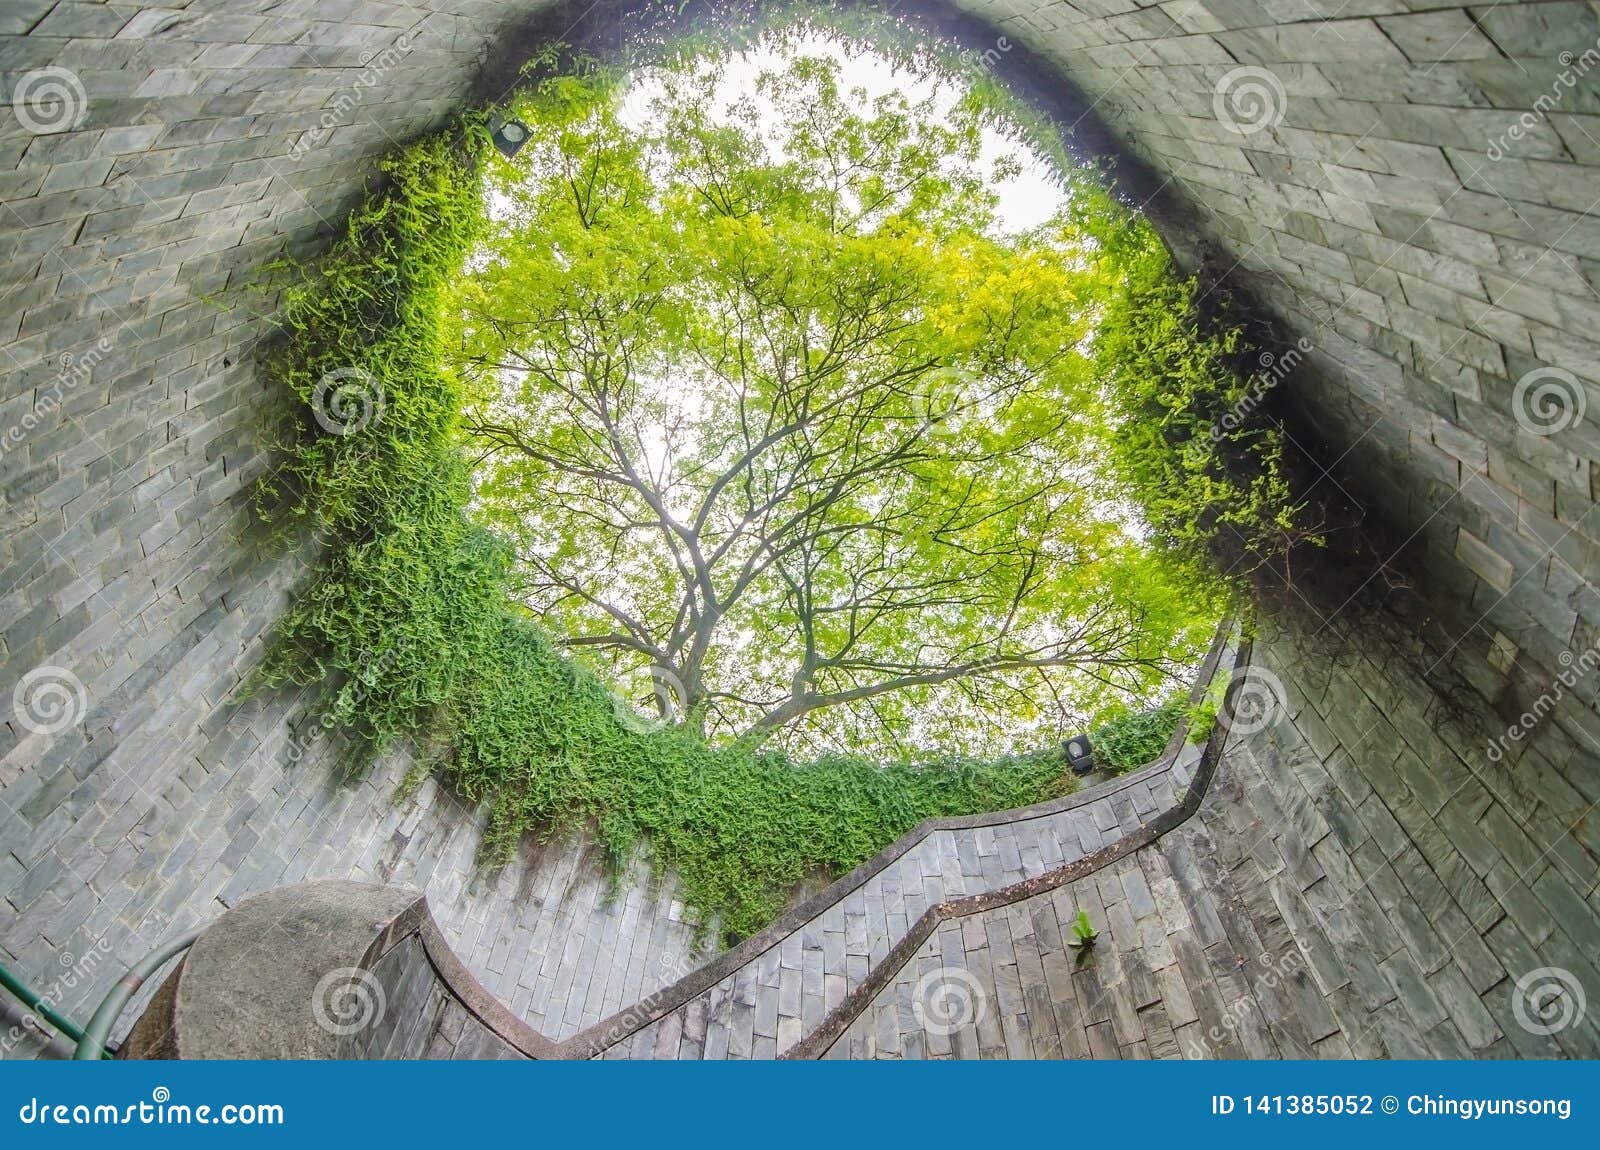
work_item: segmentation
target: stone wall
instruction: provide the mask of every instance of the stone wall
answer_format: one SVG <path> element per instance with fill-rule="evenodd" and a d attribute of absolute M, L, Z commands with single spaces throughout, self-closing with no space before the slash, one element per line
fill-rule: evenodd
<path fill-rule="evenodd" d="M 120 1057 L 140 1059 L 319 1059 L 549 1057 L 554 1046 L 514 1016 L 470 975 L 445 941 L 423 895 L 397 887 L 335 880 L 288 885 L 247 899 L 204 932 L 182 956 L 118 1051 Z"/>
<path fill-rule="evenodd" d="M 1465 6 L 1438 0 L 1092 0 L 962 0 L 1009 38 L 1056 61 L 1130 147 L 1199 214 L 1199 232 L 1214 268 L 1251 288 L 1296 337 L 1310 340 L 1312 367 L 1286 384 L 1322 425 L 1323 442 L 1308 444 L 1415 539 L 1434 582 L 1428 591 L 1484 625 L 1468 652 L 1481 660 L 1494 633 L 1554 671 L 1561 654 L 1593 647 L 1600 622 L 1600 517 L 1593 514 L 1600 421 L 1572 417 L 1600 398 L 1600 229 L 1594 167 L 1600 153 L 1600 16 L 1590 4 L 1561 1 Z M 1558 406 L 1542 415 L 1537 396 L 1545 385 Z"/>
<path fill-rule="evenodd" d="M 15 0 L 0 13 L 0 421 L 0 689 L 45 702 L 6 710 L 0 732 L 0 959 L 78 1014 L 137 952 L 254 890 L 315 874 L 410 880 L 429 889 L 446 931 L 477 974 L 556 1038 L 695 961 L 671 894 L 632 885 L 608 906 L 580 850 L 552 849 L 481 890 L 470 889 L 475 820 L 428 787 L 402 807 L 389 801 L 403 764 L 347 789 L 297 739 L 305 697 L 238 697 L 272 622 L 303 579 L 306 560 L 267 549 L 252 533 L 242 493 L 266 465 L 255 430 L 267 397 L 249 355 L 269 324 L 240 286 L 266 258 L 323 243 L 392 145 L 434 125 L 468 93 L 498 29 L 539 9 L 535 0 L 175 0 L 157 5 Z M 1567 932 L 1595 921 L 1595 892 L 1575 880 L 1578 855 L 1541 886 L 1540 859 L 1581 846 L 1596 797 L 1595 681 L 1586 660 L 1600 608 L 1591 482 L 1597 442 L 1592 419 L 1548 431 L 1517 382 L 1554 383 L 1587 400 L 1600 371 L 1594 336 L 1600 227 L 1590 213 L 1600 75 L 1574 77 L 1600 32 L 1590 6 L 1556 1 L 1469 9 L 1419 0 L 1083 0 L 964 4 L 993 28 L 992 68 L 1018 67 L 1025 48 L 1082 91 L 1087 125 L 1103 116 L 1200 222 L 1180 246 L 1203 249 L 1316 349 L 1287 385 L 1323 430 L 1313 449 L 1425 546 L 1423 596 L 1483 624 L 1443 659 L 1529 730 L 1494 778 L 1511 798 L 1418 796 L 1429 817 L 1396 831 L 1426 856 L 1441 834 L 1510 915 L 1551 910 Z M 1385 715 L 1396 670 L 1379 662 L 1356 696 L 1345 679 L 1303 693 Z M 1224 97 L 1241 79 L 1263 86 L 1266 122 Z M 1535 950 L 1557 936 L 1531 922 L 1514 924 Z M 76 720 L 55 728 L 51 686 Z M 1417 771 L 1398 751 L 1382 780 Z M 1561 696 L 1525 725 L 1520 715 L 1554 692 Z"/>
<path fill-rule="evenodd" d="M 1368 618 L 1351 646 L 1309 633 L 1303 623 L 1265 626 L 1238 688 L 1258 704 L 1239 710 L 1215 776 L 1195 815 L 1145 849 L 1074 881 L 945 921 L 825 1050 L 831 1058 L 1406 1058 L 1597 1057 L 1600 1022 L 1590 1000 L 1600 980 L 1594 957 L 1600 942 L 1600 835 L 1585 815 L 1593 801 L 1566 786 L 1548 761 L 1489 762 L 1484 749 L 1505 728 L 1484 698 L 1463 692 L 1447 708 L 1423 673 L 1440 652 L 1420 642 L 1407 620 Z M 1073 951 L 1070 924 L 1081 910 L 1103 935 L 1088 955 Z M 933 1009 L 940 992 L 958 994 L 961 1011 L 948 1018 Z M 1564 738 L 1555 730 L 1539 736 L 1546 754 L 1559 760 Z"/>
<path fill-rule="evenodd" d="M 600 863 L 582 838 L 549 845 L 489 883 L 473 884 L 478 820 L 429 785 L 402 807 L 391 800 L 403 763 L 356 785 L 340 785 L 301 721 L 310 698 L 281 693 L 242 702 L 239 685 L 262 654 L 264 636 L 305 575 L 305 558 L 266 547 L 252 533 L 244 492 L 268 464 L 256 442 L 266 395 L 251 358 L 271 305 L 240 288 L 264 261 L 284 250 L 315 251 L 375 177 L 375 157 L 437 124 L 466 97 L 493 29 L 518 5 L 491 0 L 414 4 L 200 0 L 156 6 L 21 2 L 0 9 L 0 371 L 0 686 L 7 700 L 0 732 L 0 959 L 80 1019 L 129 962 L 166 936 L 211 919 L 246 893 L 309 876 L 365 877 L 426 887 L 454 944 L 496 993 L 559 1036 L 598 1019 L 604 1007 L 675 978 L 696 960 L 681 906 L 638 874 L 611 900 Z M 63 686 L 76 721 L 51 731 L 50 686 Z M 1 1017 L 0 1048 L 13 1057 L 38 1050 Z M 22 682 L 35 700 L 26 725 L 10 694 Z M 44 95 L 62 73 L 71 72 L 62 106 Z"/>
<path fill-rule="evenodd" d="M 519 1021 L 463 971 L 415 894 L 340 882 L 281 887 L 234 910 L 193 947 L 177 984 L 142 1018 L 130 1044 L 148 1057 L 256 1047 L 256 1056 L 317 1053 L 367 1057 L 699 1059 L 840 1058 L 1593 1057 L 1600 1052 L 1600 1016 L 1587 1009 L 1600 927 L 1594 910 L 1600 841 L 1583 818 L 1582 796 L 1552 788 L 1549 769 L 1483 755 L 1500 724 L 1488 702 L 1467 688 L 1440 694 L 1429 665 L 1441 653 L 1393 610 L 1340 637 L 1316 633 L 1304 618 L 1269 617 L 1241 659 L 1213 659 L 1190 698 L 1200 699 L 1221 667 L 1230 689 L 1203 751 L 1178 734 L 1161 761 L 1070 798 L 977 818 L 932 820 L 693 975 L 557 1045 Z M 1099 934 L 1091 949 L 1074 949 L 1078 914 Z M 318 1023 L 305 1010 L 307 1000 L 346 1008 Z M 323 994 L 350 977 L 351 995 Z"/>

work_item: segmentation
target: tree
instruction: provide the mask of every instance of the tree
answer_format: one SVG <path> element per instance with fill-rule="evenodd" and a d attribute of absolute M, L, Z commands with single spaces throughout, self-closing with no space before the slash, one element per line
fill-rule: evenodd
<path fill-rule="evenodd" d="M 630 124 L 621 90 L 594 80 L 547 85 L 525 164 L 498 186 L 499 221 L 462 293 L 462 359 L 476 398 L 465 416 L 476 464 L 478 514 L 515 543 L 520 594 L 575 650 L 588 652 L 622 678 L 647 676 L 659 714 L 711 734 L 775 738 L 810 749 L 1001 748 L 1079 723 L 1114 698 L 1148 696 L 1192 655 L 1199 610 L 1130 526 L 1131 516 L 1094 465 L 1101 434 L 1092 364 L 1085 351 L 1106 271 L 1064 219 L 1024 236 L 1002 234 L 981 153 L 982 105 L 846 91 L 833 60 L 803 56 L 759 78 L 757 98 L 721 106 L 713 68 L 691 66 L 656 76 L 649 129 Z"/>

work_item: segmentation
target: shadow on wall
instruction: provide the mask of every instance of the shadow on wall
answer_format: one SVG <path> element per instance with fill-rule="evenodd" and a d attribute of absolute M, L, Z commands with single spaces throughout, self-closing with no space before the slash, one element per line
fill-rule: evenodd
<path fill-rule="evenodd" d="M 1310 339 L 1294 339 L 1280 324 L 1252 279 L 1234 273 L 1239 266 L 1206 236 L 1184 181 L 1159 175 L 1108 127 L 1095 105 L 1057 63 L 973 15 L 936 0 L 918 0 L 910 4 L 840 3 L 835 9 L 799 3 L 768 5 L 749 0 L 692 0 L 684 5 L 654 5 L 634 0 L 570 1 L 538 11 L 501 38 L 475 89 L 475 98 L 494 101 L 522 82 L 522 69 L 552 43 L 604 59 L 630 55 L 642 43 L 652 48 L 707 38 L 738 40 L 755 30 L 814 12 L 836 11 L 846 27 L 852 14 L 888 18 L 915 38 L 949 42 L 963 66 L 994 74 L 1060 132 L 1071 159 L 1101 172 L 1121 202 L 1145 214 L 1181 266 L 1200 279 L 1199 301 L 1204 321 L 1241 324 L 1244 332 L 1243 372 L 1254 382 L 1250 409 L 1233 413 L 1240 421 L 1260 410 L 1284 425 L 1296 496 L 1315 506 L 1324 537 L 1314 545 L 1296 545 L 1289 556 L 1252 574 L 1256 592 L 1276 611 L 1307 611 L 1318 624 L 1347 611 L 1379 610 L 1391 592 L 1415 583 L 1410 533 L 1379 499 L 1351 494 L 1365 489 L 1351 477 L 1331 474 L 1318 460 L 1337 459 L 1342 450 L 1294 397 L 1317 389 L 1332 367 Z M 1230 570 L 1243 559 L 1223 541 L 1219 561 Z M 1260 114 L 1281 114 L 1282 93 L 1267 92 L 1270 106 Z M 1259 97 L 1243 91 L 1231 98 L 1248 102 Z"/>

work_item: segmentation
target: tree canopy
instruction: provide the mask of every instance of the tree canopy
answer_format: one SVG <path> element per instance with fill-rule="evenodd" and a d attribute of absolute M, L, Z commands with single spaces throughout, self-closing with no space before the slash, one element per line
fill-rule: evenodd
<path fill-rule="evenodd" d="M 530 110 L 535 138 L 494 189 L 495 218 L 459 289 L 467 444 L 475 459 L 475 515 L 513 544 L 515 592 L 575 651 L 583 652 L 667 718 L 714 736 L 761 736 L 797 751 L 856 750 L 896 755 L 932 747 L 994 753 L 1037 744 L 1102 712 L 1167 695 L 1213 627 L 1218 604 L 1147 539 L 1109 462 L 1115 444 L 1092 339 L 1124 272 L 1071 209 L 1020 235 L 1002 229 L 995 186 L 1016 164 L 984 155 L 994 112 L 970 91 L 922 97 L 851 90 L 836 59 L 800 53 L 760 75 L 753 93 L 726 101 L 714 62 L 654 71 L 647 86 L 573 77 L 547 84 Z"/>
<path fill-rule="evenodd" d="M 780 135 L 758 137 L 708 104 L 703 79 L 684 79 L 647 131 L 630 120 L 627 91 L 605 76 L 546 75 L 515 96 L 510 110 L 535 128 L 535 143 L 512 165 L 497 156 L 483 110 L 386 158 L 387 181 L 365 198 L 325 256 L 275 265 L 269 286 L 284 286 L 281 330 L 262 363 L 284 398 L 274 463 L 252 488 L 256 512 L 285 536 L 319 541 L 312 577 L 292 598 L 250 683 L 261 689 L 303 684 L 317 726 L 335 731 L 346 770 L 399 750 L 486 814 L 485 861 L 506 862 L 527 836 L 586 825 L 619 863 L 642 844 L 708 926 L 741 935 L 768 923 L 804 879 L 844 873 L 924 819 L 1020 807 L 1072 788 L 1052 725 L 1092 715 L 1104 761 L 1121 770 L 1150 761 L 1184 708 L 1143 709 L 1207 633 L 1224 585 L 1207 558 L 1218 537 L 1254 563 L 1305 531 L 1303 511 L 1289 503 L 1283 442 L 1240 363 L 1257 359 L 1192 282 L 1176 277 L 1154 232 L 1091 172 L 1069 173 L 1064 217 L 1027 235 L 1006 235 L 972 139 L 986 103 L 862 107 L 821 69 L 769 81 L 817 118 L 771 117 Z M 874 687 L 907 675 L 955 673 L 757 724 L 794 696 L 797 670 L 803 695 Z M 674 721 L 644 720 L 614 689 L 629 678 Z M 902 188 L 871 167 L 885 154 L 922 173 Z M 1020 660 L 1074 645 L 1086 661 L 1034 666 Z M 681 681 L 696 639 L 702 644 L 696 699 Z M 736 53 L 718 51 L 704 66 L 729 68 Z"/>

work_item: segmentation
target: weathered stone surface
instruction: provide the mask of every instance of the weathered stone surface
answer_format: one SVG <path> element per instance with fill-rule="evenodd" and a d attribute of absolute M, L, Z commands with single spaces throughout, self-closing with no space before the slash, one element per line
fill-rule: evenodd
<path fill-rule="evenodd" d="M 1302 847 L 1305 821 L 1273 798 L 1308 780 L 1306 759 L 1334 717 L 1307 709 L 1230 743 L 1196 816 L 1134 855 L 1052 891 L 946 923 L 872 999 L 824 1056 L 902 1058 L 915 1037 L 943 1026 L 934 1006 L 953 998 L 973 1021 L 1006 1013 L 1007 1001 L 1050 1000 L 1053 1009 L 1026 1011 L 1027 1040 L 1038 1057 L 1278 1057 L 1498 1057 L 1508 1044 L 1525 1056 L 1579 1055 L 1600 1045 L 1600 1024 L 1575 1010 L 1550 1042 L 1516 1021 L 1519 996 L 1527 1015 L 1559 977 L 1587 988 L 1597 977 L 1583 953 L 1595 943 L 1595 907 L 1581 901 L 1567 873 L 1546 861 L 1560 848 L 1577 849 L 1576 830 L 1537 804 L 1526 808 L 1528 831 L 1513 830 L 1503 807 L 1490 800 L 1502 782 L 1480 772 L 1485 800 L 1461 805 L 1444 792 L 1421 756 L 1429 740 L 1394 727 L 1399 745 L 1348 753 L 1335 745 L 1342 771 L 1371 781 L 1360 817 L 1376 831 L 1346 859 L 1332 837 L 1317 844 L 1329 877 L 1302 887 L 1291 865 L 1255 867 L 1264 852 L 1285 860 Z M 1051 978 L 1049 954 L 1072 955 L 1068 923 L 1079 907 L 1088 911 L 1103 937 L 1073 968 L 1078 995 L 1065 995 Z M 1323 712 L 1384 685 L 1376 667 L 1365 662 L 1334 671 Z M 986 966 L 972 944 L 952 950 L 951 941 L 980 940 L 984 954 L 1025 946 L 1047 958 L 1042 969 Z M 1279 669 L 1299 666 L 1297 633 L 1272 631 L 1261 641 Z M 1156 858 L 1171 865 L 1172 885 L 1144 882 Z M 1486 702 L 1456 722 L 1494 722 Z M 1319 787 L 1319 805 L 1344 804 L 1343 793 Z M 980 1051 L 957 1046 L 934 1057 L 976 1057 Z M 1586 890 L 1594 891 L 1593 855 L 1587 855 Z M 1244 860 L 1231 868 L 1205 865 L 1217 858 Z M 1543 845 L 1523 854 L 1527 834 Z M 1407 642 L 1372 631 L 1372 641 Z"/>
<path fill-rule="evenodd" d="M 553 1046 L 512 1016 L 471 978 L 443 941 L 418 891 L 337 880 L 291 885 L 249 898 L 210 927 L 182 958 L 118 1054 L 130 1058 L 241 1059 L 368 1058 L 520 1058 L 549 1056 Z"/>
<path fill-rule="evenodd" d="M 0 958 L 82 1018 L 129 963 L 166 937 L 210 920 L 251 892 L 323 875 L 413 884 L 428 892 L 455 944 L 500 996 L 557 1033 L 597 1021 L 611 1007 L 673 980 L 704 957 L 672 889 L 636 870 L 614 900 L 593 844 L 576 836 L 529 854 L 497 877 L 473 869 L 481 821 L 430 783 L 403 807 L 392 800 L 407 764 L 391 760 L 358 784 L 334 784 L 323 740 L 308 737 L 305 695 L 283 691 L 240 702 L 239 691 L 278 615 L 304 579 L 308 555 L 261 550 L 249 531 L 248 486 L 269 465 L 256 438 L 267 397 L 252 364 L 275 303 L 240 290 L 262 262 L 284 251 L 313 251 L 336 228 L 386 149 L 438 124 L 465 99 L 492 35 L 531 6 L 506 0 L 338 5 L 338 17 L 262 0 L 196 0 L 183 6 L 9 3 L 0 15 L 0 356 L 0 694 Z M 14 684 L 37 666 L 59 667 L 83 684 L 88 707 L 80 724 L 52 737 L 23 729 L 10 706 Z M 77 130 L 37 134 L 19 119 L 16 89 L 30 69 L 67 68 L 83 86 Z M 585 971 L 573 1019 L 554 990 L 565 968 Z M 66 987 L 61 971 L 101 946 L 106 960 Z M 30 1040 L 5 1051 L 13 1058 L 41 1049 Z"/>
<path fill-rule="evenodd" d="M 701 960 L 672 892 L 629 883 L 613 903 L 582 843 L 553 848 L 486 883 L 473 880 L 478 820 L 429 785 L 402 808 L 389 801 L 402 761 L 349 788 L 330 785 L 322 745 L 302 740 L 305 696 L 237 694 L 310 557 L 263 552 L 251 538 L 245 492 L 268 465 L 255 438 L 264 396 L 249 354 L 270 324 L 270 304 L 238 291 L 267 258 L 320 245 L 373 174 L 374 157 L 459 107 L 506 25 L 540 8 L 538 0 L 340 3 L 338 17 L 270 0 L 194 0 L 180 7 L 25 0 L 0 10 L 0 200 L 0 347 L 0 698 L 34 668 L 63 667 L 85 686 L 83 721 L 53 737 L 0 723 L 0 957 L 46 989 L 71 955 L 116 955 L 64 993 L 63 1008 L 81 1014 L 136 954 L 257 891 L 316 875 L 411 883 L 427 891 L 456 947 L 499 995 L 548 1032 L 572 1033 L 676 978 Z M 1531 680 L 1520 714 L 1592 644 L 1600 613 L 1600 518 L 1593 515 L 1600 453 L 1599 221 L 1592 200 L 1600 110 L 1593 86 L 1557 84 L 1562 52 L 1582 53 L 1600 34 L 1587 5 L 1521 2 L 1485 9 L 1317 13 L 1207 0 L 1150 4 L 961 2 L 1013 46 L 993 63 L 1004 79 L 1029 51 L 1071 81 L 1111 127 L 1182 206 L 1167 234 L 1189 261 L 1206 248 L 1315 349 L 1283 385 L 1350 486 L 1414 536 L 1428 604 L 1481 630 L 1442 658 L 1485 695 Z M 1280 749 L 1244 755 L 1255 776 L 1194 837 L 1164 847 L 1181 907 L 1155 906 L 1186 921 L 1202 956 L 1241 925 L 1205 897 L 1219 882 L 1278 881 L 1340 952 L 1376 940 L 1412 956 L 1433 994 L 1354 957 L 1336 1009 L 1344 1049 L 1360 1054 L 1478 1047 L 1491 1032 L 1438 961 L 1437 937 L 1480 997 L 1539 958 L 1593 942 L 1599 730 L 1592 673 L 1563 688 L 1552 713 L 1500 761 L 1485 753 L 1511 721 L 1474 704 L 1471 731 L 1433 730 L 1432 690 L 1400 670 L 1335 668 L 1288 649 L 1280 662 L 1309 753 L 1286 775 Z M 1069 822 L 1038 843 L 962 842 L 863 900 L 846 920 L 843 974 L 834 942 L 785 955 L 772 977 L 792 1009 L 750 1039 L 785 1050 L 933 899 L 1043 868 L 1117 838 L 1159 805 L 1153 793 Z M 1195 993 L 1196 1020 L 1163 995 L 1161 1017 L 1095 1017 L 1062 1048 L 1130 1054 L 1201 1050 L 1217 1023 Z M 67 68 L 83 86 L 82 122 L 58 133 L 22 123 L 14 95 L 26 72 Z M 1590 411 L 1554 429 L 1529 425 L 1526 381 L 1554 381 Z M 1218 1050 L 1300 1049 L 1310 1036 L 1238 1025 Z M 1259 127 L 1221 91 L 1244 67 L 1272 96 Z M 1015 1020 L 953 1037 L 952 1050 L 1020 1048 Z M 704 1052 L 705 1012 L 651 1037 L 656 1047 Z M 1504 983 L 1487 1013 L 1519 1053 L 1575 1048 L 1511 1033 Z M 1341 909 L 1354 871 L 1354 905 L 1385 920 L 1358 930 Z M 1375 845 L 1414 904 L 1405 911 L 1367 844 Z"/>
<path fill-rule="evenodd" d="M 371 985 L 352 972 L 366 972 L 384 935 L 419 901 L 419 893 L 402 888 L 335 882 L 288 887 L 253 897 L 209 929 L 182 958 L 174 974 L 170 1015 L 152 1011 L 142 1018 L 130 1045 L 139 1048 L 155 1046 L 148 1031 L 168 1032 L 177 1058 L 264 1058 L 297 1059 L 338 1056 L 341 1026 L 355 1019 L 357 1010 L 368 1017 L 386 1012 Z M 327 976 L 343 971 L 353 973 L 339 993 L 350 990 L 352 1002 L 337 1002 Z"/>

